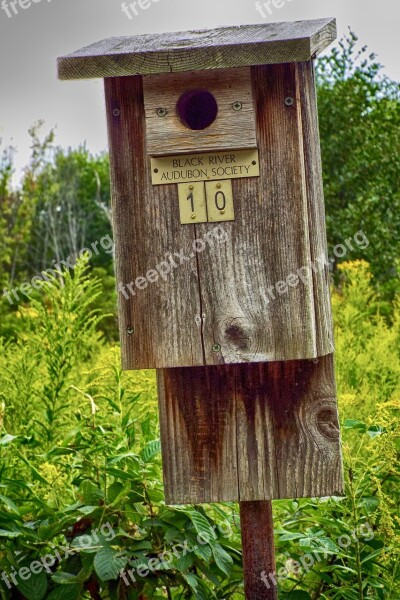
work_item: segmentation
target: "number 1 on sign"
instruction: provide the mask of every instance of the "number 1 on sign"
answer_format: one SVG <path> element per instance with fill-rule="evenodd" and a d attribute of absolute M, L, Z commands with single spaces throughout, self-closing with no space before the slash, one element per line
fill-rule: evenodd
<path fill-rule="evenodd" d="M 182 224 L 197 223 L 203 223 L 207 222 L 207 213 L 204 182 L 195 182 L 193 183 L 178 184 L 179 205 L 180 215 L 180 220 Z"/>
<path fill-rule="evenodd" d="M 193 214 L 195 211 L 194 200 L 194 196 L 193 191 L 191 191 L 188 197 L 188 201 L 189 200 L 191 204 L 191 209 Z"/>

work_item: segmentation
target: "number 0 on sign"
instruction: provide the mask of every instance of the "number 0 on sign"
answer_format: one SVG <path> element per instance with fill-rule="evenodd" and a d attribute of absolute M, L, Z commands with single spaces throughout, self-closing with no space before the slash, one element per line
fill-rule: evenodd
<path fill-rule="evenodd" d="M 223 180 L 221 181 L 211 181 L 205 182 L 207 204 L 208 222 L 218 222 L 235 220 L 234 209 L 232 183 L 232 180 Z"/>

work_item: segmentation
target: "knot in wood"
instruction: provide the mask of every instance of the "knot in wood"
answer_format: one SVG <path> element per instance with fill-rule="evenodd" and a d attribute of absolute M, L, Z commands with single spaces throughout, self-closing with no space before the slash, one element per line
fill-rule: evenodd
<path fill-rule="evenodd" d="M 323 436 L 331 440 L 337 440 L 340 434 L 339 427 L 336 410 L 332 407 L 324 407 L 317 413 L 316 418 L 316 422 L 318 429 Z"/>
<path fill-rule="evenodd" d="M 249 342 L 250 338 L 248 334 L 242 326 L 238 324 L 234 323 L 226 327 L 225 332 L 226 339 L 231 343 L 235 344 L 239 349 L 244 350 L 249 349 Z"/>

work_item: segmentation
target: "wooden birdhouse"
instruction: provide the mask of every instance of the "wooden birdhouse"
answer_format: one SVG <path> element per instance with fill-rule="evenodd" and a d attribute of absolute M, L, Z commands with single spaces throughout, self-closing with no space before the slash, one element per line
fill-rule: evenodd
<path fill-rule="evenodd" d="M 109 138 L 120 331 L 124 369 L 158 368 L 163 458 L 167 501 L 173 503 L 249 500 L 337 494 L 342 490 L 341 455 L 333 365 L 333 340 L 319 138 L 313 59 L 336 38 L 335 20 L 327 19 L 303 22 L 229 27 L 222 29 L 113 38 L 92 45 L 59 59 L 60 79 L 104 77 Z"/>

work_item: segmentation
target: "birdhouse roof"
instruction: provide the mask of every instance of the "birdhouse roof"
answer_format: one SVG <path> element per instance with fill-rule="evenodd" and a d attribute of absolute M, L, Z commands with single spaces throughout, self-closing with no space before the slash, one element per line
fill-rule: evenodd
<path fill-rule="evenodd" d="M 316 56 L 336 39 L 336 19 L 329 18 L 314 20 L 224 27 L 216 29 L 156 34 L 148 34 L 108 38 L 90 45 L 58 59 L 58 75 L 61 80 L 113 77 L 240 67 L 244 66 L 308 61 Z"/>

